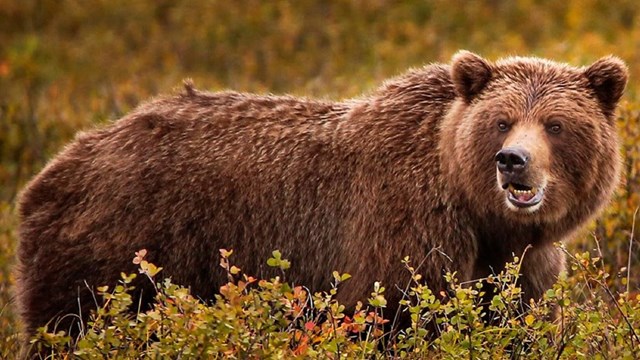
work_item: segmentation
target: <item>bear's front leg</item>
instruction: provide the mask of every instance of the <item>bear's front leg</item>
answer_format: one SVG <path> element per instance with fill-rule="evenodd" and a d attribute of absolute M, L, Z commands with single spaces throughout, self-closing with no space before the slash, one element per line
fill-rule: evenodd
<path fill-rule="evenodd" d="M 535 301 L 539 300 L 548 289 L 552 288 L 557 279 L 560 272 L 564 270 L 566 261 L 564 251 L 554 244 L 546 244 L 529 247 L 525 253 L 523 258 L 521 267 L 520 284 L 523 294 L 522 299 L 525 305 L 529 303 L 531 298 Z"/>

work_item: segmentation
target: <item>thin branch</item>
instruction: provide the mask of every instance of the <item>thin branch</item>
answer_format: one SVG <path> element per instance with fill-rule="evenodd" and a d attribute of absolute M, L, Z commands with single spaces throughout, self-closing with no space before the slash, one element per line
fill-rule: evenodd
<path fill-rule="evenodd" d="M 636 333 L 633 327 L 633 326 L 626 315 L 622 310 L 618 303 L 618 302 L 614 295 L 606 285 L 600 281 L 597 281 L 603 288 L 605 291 L 610 297 L 612 301 L 616 307 L 618 311 L 623 318 L 627 324 L 633 336 L 632 340 L 635 339 L 638 343 L 640 343 L 640 339 Z M 632 342 L 632 348 L 634 346 L 636 345 Z"/>
<path fill-rule="evenodd" d="M 627 285 L 626 283 L 627 288 L 626 290 L 627 294 L 629 293 L 630 289 L 631 278 L 630 277 L 631 263 L 632 247 L 634 239 L 635 227 L 636 218 L 638 211 L 640 207 L 636 207 L 633 217 L 632 222 L 632 227 L 630 236 L 629 241 L 628 262 L 627 267 Z"/>

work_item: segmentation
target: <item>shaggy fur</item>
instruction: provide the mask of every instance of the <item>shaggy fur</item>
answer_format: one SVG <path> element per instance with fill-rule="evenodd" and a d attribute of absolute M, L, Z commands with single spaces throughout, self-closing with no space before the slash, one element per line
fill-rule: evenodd
<path fill-rule="evenodd" d="M 135 272 L 131 260 L 136 250 L 148 249 L 148 259 L 164 268 L 162 275 L 189 286 L 196 295 L 209 300 L 226 279 L 217 261 L 219 248 L 235 249 L 232 261 L 250 275 L 262 277 L 276 275 L 264 262 L 276 248 L 292 263 L 287 279 L 316 291 L 329 288 L 333 269 L 354 276 L 338 293 L 338 299 L 348 305 L 367 298 L 375 280 L 386 284 L 390 315 L 396 309 L 400 291 L 410 279 L 400 260 L 409 254 L 434 292 L 444 289 L 443 271 L 457 271 L 459 280 L 466 281 L 500 271 L 513 254 L 520 255 L 528 245 L 532 246 L 524 258 L 522 284 L 526 298 L 536 298 L 549 288 L 564 265 L 564 257 L 552 244 L 564 240 L 597 214 L 610 197 L 619 177 L 620 161 L 613 113 L 625 86 L 628 71 L 618 58 L 605 58 L 584 69 L 535 58 L 508 58 L 493 64 L 469 52 L 459 52 L 449 65 L 436 64 L 416 69 L 389 81 L 368 97 L 336 103 L 287 97 L 263 96 L 231 92 L 211 93 L 198 91 L 188 84 L 184 93 L 151 101 L 108 127 L 78 135 L 25 189 L 20 200 L 20 236 L 17 292 L 21 314 L 29 333 L 57 318 L 59 329 L 69 329 L 73 317 L 57 317 L 78 311 L 85 320 L 95 304 L 89 288 L 116 282 L 121 272 Z M 522 180 L 545 187 L 544 201 L 536 208 L 515 208 L 508 203 L 494 159 L 497 151 L 509 146 L 521 146 L 531 153 L 530 165 Z M 149 302 L 152 290 L 141 280 L 143 303 Z M 551 133 L 548 126 L 560 124 L 562 132 Z M 497 129 L 500 122 L 508 123 L 508 131 Z"/>

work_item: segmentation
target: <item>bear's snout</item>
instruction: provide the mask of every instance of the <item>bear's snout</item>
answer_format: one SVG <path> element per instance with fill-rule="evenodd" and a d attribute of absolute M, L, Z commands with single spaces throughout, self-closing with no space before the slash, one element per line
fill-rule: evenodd
<path fill-rule="evenodd" d="M 508 206 L 513 210 L 517 210 L 523 208 L 527 208 L 531 212 L 537 210 L 541 204 L 544 192 L 545 182 L 536 181 L 536 176 L 532 173 L 530 152 L 522 146 L 507 146 L 499 151 L 495 156 L 496 165 L 498 172 L 498 183 L 501 189 L 506 190 L 506 197 Z"/>
<path fill-rule="evenodd" d="M 503 174 L 508 176 L 511 175 L 518 175 L 524 172 L 529 162 L 530 156 L 529 152 L 525 149 L 521 147 L 509 147 L 501 149 L 496 155 L 495 160 L 499 171 Z"/>

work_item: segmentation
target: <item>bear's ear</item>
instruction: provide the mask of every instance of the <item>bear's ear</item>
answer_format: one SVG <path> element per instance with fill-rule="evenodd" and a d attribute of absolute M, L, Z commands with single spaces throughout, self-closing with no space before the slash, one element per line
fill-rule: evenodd
<path fill-rule="evenodd" d="M 620 59 L 613 56 L 608 56 L 597 61 L 585 69 L 584 73 L 588 80 L 590 85 L 598 99 L 603 109 L 604 113 L 608 116 L 614 112 L 617 104 L 623 93 L 627 82 L 628 74 L 628 69 L 624 62 Z"/>
<path fill-rule="evenodd" d="M 462 50 L 455 54 L 452 59 L 451 74 L 457 95 L 463 98 L 468 104 L 478 94 L 482 91 L 492 76 L 492 70 L 490 64 L 485 60 L 479 56 L 471 52 Z"/>

